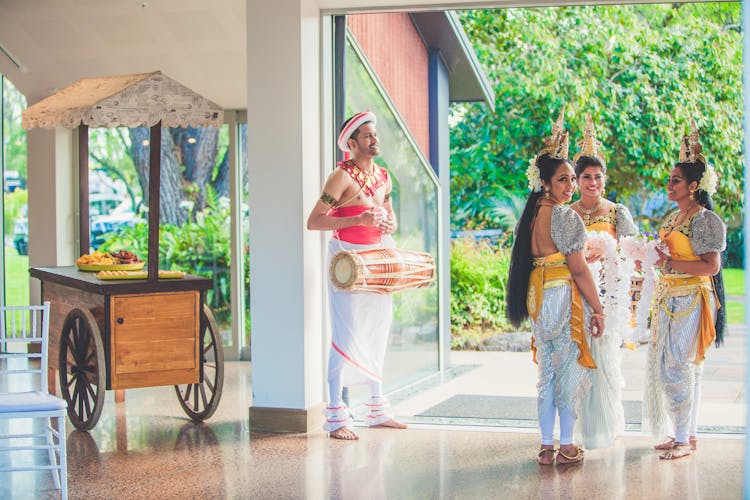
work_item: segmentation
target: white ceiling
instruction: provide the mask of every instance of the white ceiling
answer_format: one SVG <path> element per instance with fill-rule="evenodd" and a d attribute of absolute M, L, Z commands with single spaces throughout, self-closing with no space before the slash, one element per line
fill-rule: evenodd
<path fill-rule="evenodd" d="M 0 0 L 0 47 L 9 53 L 13 61 L 0 50 L 0 70 L 27 98 L 32 104 L 83 77 L 96 77 L 147 72 L 158 70 L 226 109 L 245 109 L 247 90 L 246 51 L 246 5 L 272 0 Z M 533 6 L 590 3 L 635 3 L 643 0 L 602 0 L 590 2 L 583 0 L 406 0 L 297 0 L 303 9 L 316 8 L 325 13 L 394 10 L 426 10 L 438 8 Z"/>
<path fill-rule="evenodd" d="M 33 103 L 82 77 L 93 77 L 146 72 L 158 70 L 226 109 L 245 109 L 247 92 L 245 0 L 0 0 L 0 44 L 22 67 L 21 71 L 0 51 L 0 71 Z"/>

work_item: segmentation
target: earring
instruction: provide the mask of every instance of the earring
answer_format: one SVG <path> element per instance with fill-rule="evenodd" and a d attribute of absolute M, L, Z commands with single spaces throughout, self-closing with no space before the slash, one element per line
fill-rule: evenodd
<path fill-rule="evenodd" d="M 544 196 L 546 199 L 550 199 L 549 189 L 545 188 Z"/>
<path fill-rule="evenodd" d="M 694 194 L 696 190 L 695 189 L 691 189 L 689 193 L 689 198 L 690 200 L 694 200 L 695 198 Z"/>

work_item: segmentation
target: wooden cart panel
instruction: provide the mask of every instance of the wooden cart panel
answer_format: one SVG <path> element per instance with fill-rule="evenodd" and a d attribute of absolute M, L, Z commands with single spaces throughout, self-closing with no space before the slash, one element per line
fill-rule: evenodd
<path fill-rule="evenodd" d="M 42 300 L 51 302 L 50 312 L 48 365 L 50 369 L 58 369 L 58 357 L 60 336 L 64 322 L 69 312 L 74 309 L 88 309 L 94 317 L 100 328 L 104 329 L 105 319 L 105 297 L 98 294 L 76 289 L 53 282 L 44 282 L 42 289 Z"/>
<path fill-rule="evenodd" d="M 200 296 L 198 291 L 128 295 L 115 295 L 111 297 L 110 310 L 111 354 L 111 389 L 123 389 L 164 385 L 198 383 L 200 374 L 199 353 L 200 310 Z"/>

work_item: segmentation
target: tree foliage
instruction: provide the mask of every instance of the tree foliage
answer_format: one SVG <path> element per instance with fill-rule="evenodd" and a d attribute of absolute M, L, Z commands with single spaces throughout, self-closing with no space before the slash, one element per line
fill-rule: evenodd
<path fill-rule="evenodd" d="M 26 107 L 26 99 L 9 81 L 0 75 L 0 80 L 2 84 L 2 113 L 3 141 L 2 146 L 3 150 L 4 170 L 9 171 L 16 171 L 22 179 L 27 179 L 27 145 L 26 134 L 21 125 L 21 113 Z"/>
<path fill-rule="evenodd" d="M 498 226 L 492 211 L 492 201 L 503 189 L 526 194 L 525 168 L 541 146 L 560 110 L 565 108 L 567 128 L 571 136 L 571 157 L 577 150 L 587 113 L 591 113 L 608 163 L 608 190 L 623 194 L 663 189 L 665 178 L 678 157 L 680 137 L 687 132 L 690 117 L 697 119 L 706 158 L 714 164 L 720 176 L 720 188 L 715 198 L 720 212 L 727 216 L 741 208 L 742 160 L 742 42 L 740 3 L 702 4 L 635 5 L 465 11 L 461 15 L 462 23 L 494 88 L 496 111 L 483 104 L 462 104 L 452 107 L 451 157 L 451 191 L 454 227 Z"/>
<path fill-rule="evenodd" d="M 207 191 L 209 187 L 220 197 L 229 195 L 229 155 L 227 130 L 214 127 L 163 128 L 162 136 L 160 194 L 160 218 L 163 223 L 174 224 L 184 224 L 192 214 L 207 207 Z M 126 129 L 91 129 L 90 144 L 91 168 L 101 170 L 111 177 L 124 181 L 133 207 L 148 206 L 149 164 L 149 149 L 150 129 L 143 127 Z M 246 178 L 247 163 L 244 157 L 241 165 L 243 178 Z M 185 205 L 186 200 L 191 208 Z"/>

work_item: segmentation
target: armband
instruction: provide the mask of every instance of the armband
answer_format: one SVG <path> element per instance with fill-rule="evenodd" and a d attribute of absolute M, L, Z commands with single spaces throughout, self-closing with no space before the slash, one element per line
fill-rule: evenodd
<path fill-rule="evenodd" d="M 320 202 L 321 201 L 327 205 L 334 207 L 337 205 L 338 201 L 333 197 L 327 193 L 323 192 L 320 198 Z"/>

